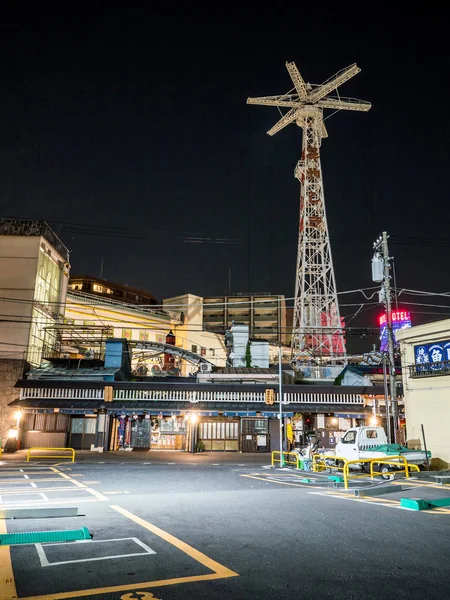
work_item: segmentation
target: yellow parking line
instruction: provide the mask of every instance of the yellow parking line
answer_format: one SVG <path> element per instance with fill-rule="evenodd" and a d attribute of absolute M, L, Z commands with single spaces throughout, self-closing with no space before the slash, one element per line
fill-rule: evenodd
<path fill-rule="evenodd" d="M 64 600 L 72 598 L 78 598 L 96 595 L 110 594 L 119 592 L 137 590 L 142 591 L 149 588 L 163 587 L 172 585 L 202 581 L 208 581 L 239 576 L 239 574 L 220 564 L 194 548 L 165 531 L 159 528 L 119 506 L 111 505 L 112 508 L 127 518 L 135 522 L 149 531 L 160 537 L 186 554 L 204 566 L 213 571 L 211 574 L 194 576 L 188 576 L 176 578 L 100 588 L 96 588 L 67 592 L 27 597 L 19 600 Z M 15 596 L 8 596 L 8 600 L 11 600 Z"/>
<path fill-rule="evenodd" d="M 84 484 L 69 476 L 54 467 L 51 467 L 52 471 L 58 474 L 63 478 L 71 482 L 75 485 L 86 490 L 88 492 L 98 498 L 99 500 L 106 501 L 109 499 L 102 494 L 93 489 L 88 487 Z"/>
<path fill-rule="evenodd" d="M 10 546 L 0 546 L 0 600 L 11 600 L 17 598 L 17 593 L 13 571 L 10 550 Z M 7 533 L 6 523 L 4 519 L 0 519 L 0 534 L 4 534 Z"/>

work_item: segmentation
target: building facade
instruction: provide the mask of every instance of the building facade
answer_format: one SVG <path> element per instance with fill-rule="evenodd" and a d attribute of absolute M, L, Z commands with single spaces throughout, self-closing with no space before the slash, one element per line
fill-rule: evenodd
<path fill-rule="evenodd" d="M 18 382 L 21 397 L 12 404 L 23 413 L 22 446 L 66 446 L 89 450 L 92 446 L 110 450 L 172 450 L 193 451 L 200 442 L 205 451 L 268 452 L 279 449 L 279 388 L 273 384 L 275 405 L 265 405 L 265 384 L 210 384 L 187 381 L 171 382 L 90 380 L 88 371 L 84 379 L 70 379 L 59 370 L 59 379 L 42 378 L 25 379 Z M 324 446 L 333 447 L 347 428 L 357 424 L 367 424 L 371 412 L 366 406 L 368 395 L 378 391 L 361 388 L 333 388 L 287 385 L 283 387 L 283 421 L 284 431 L 290 423 L 293 431 L 292 445 L 300 445 L 306 442 L 307 434 L 313 432 L 322 439 Z"/>
<path fill-rule="evenodd" d="M 226 366 L 227 362 L 227 354 L 224 334 L 205 330 L 203 310 L 203 298 L 192 294 L 185 294 L 176 297 L 168 298 L 163 300 L 163 306 L 166 310 L 177 311 L 181 312 L 181 322 L 174 327 L 174 331 L 176 338 L 176 345 L 180 348 L 190 351 L 203 357 L 211 363 L 220 367 Z M 187 376 L 192 373 L 192 368 L 186 363 L 184 363 L 181 375 Z"/>
<path fill-rule="evenodd" d="M 153 305 L 157 304 L 156 298 L 149 292 L 130 286 L 109 281 L 105 279 L 92 276 L 80 275 L 82 276 L 72 275 L 69 281 L 69 288 L 71 291 L 84 293 L 107 298 L 130 304 Z"/>
<path fill-rule="evenodd" d="M 432 452 L 432 465 L 438 468 L 450 468 L 450 318 L 397 331 L 396 336 L 400 344 L 401 354 L 406 423 L 408 446 L 423 449 L 426 441 L 427 450 Z"/>
<path fill-rule="evenodd" d="M 54 348 L 56 342 L 54 326 L 63 316 L 70 267 L 68 250 L 46 223 L 41 221 L 2 219 L 0 223 L 0 309 L 2 316 L 0 327 L 0 437 L 4 438 L 8 429 L 16 423 L 13 414 L 7 406 L 16 394 L 13 386 L 27 365 L 39 365 L 43 353 Z"/>
<path fill-rule="evenodd" d="M 233 321 L 245 324 L 249 327 L 250 337 L 267 339 L 271 344 L 290 344 L 290 331 L 292 327 L 292 322 L 286 323 L 286 304 L 284 295 L 259 294 L 251 295 L 236 294 L 232 296 L 203 297 L 203 322 L 204 328 L 210 331 L 224 332 L 232 325 Z"/>

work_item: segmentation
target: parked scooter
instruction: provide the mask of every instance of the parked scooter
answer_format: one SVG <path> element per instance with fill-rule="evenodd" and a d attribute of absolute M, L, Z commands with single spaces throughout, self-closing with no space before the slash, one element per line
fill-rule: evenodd
<path fill-rule="evenodd" d="M 305 448 L 301 449 L 299 453 L 303 460 L 304 469 L 308 471 L 312 471 L 313 455 L 318 454 L 334 454 L 334 451 L 327 448 L 323 448 L 322 445 L 321 440 L 316 438 L 316 436 L 311 436 L 308 440 L 308 444 Z M 335 469 L 335 461 L 332 459 L 325 459 L 326 471 L 332 473 Z"/>

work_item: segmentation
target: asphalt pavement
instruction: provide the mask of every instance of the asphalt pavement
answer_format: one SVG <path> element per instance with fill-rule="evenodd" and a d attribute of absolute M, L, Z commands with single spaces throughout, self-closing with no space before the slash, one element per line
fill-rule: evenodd
<path fill-rule="evenodd" d="M 440 599 L 447 597 L 450 581 L 448 562 L 450 555 L 450 510 L 443 507 L 436 511 L 411 511 L 400 509 L 400 498 L 406 494 L 450 497 L 450 486 L 437 486 L 431 481 L 411 480 L 408 492 L 399 488 L 383 497 L 358 499 L 326 481 L 306 483 L 304 474 L 289 470 L 266 468 L 267 464 L 243 464 L 241 455 L 235 455 L 236 463 L 193 461 L 189 462 L 167 461 L 93 461 L 49 465 L 47 461 L 25 465 L 16 459 L 0 463 L 0 495 L 4 507 L 35 507 L 78 506 L 78 517 L 0 520 L 0 525 L 9 532 L 42 531 L 87 527 L 94 538 L 83 542 L 0 547 L 1 599 L 10 600 L 15 597 L 31 600 L 60 600 L 68 598 L 90 598 L 94 600 L 202 599 L 331 599 L 335 600 Z M 8 558 L 12 569 L 8 575 Z"/>

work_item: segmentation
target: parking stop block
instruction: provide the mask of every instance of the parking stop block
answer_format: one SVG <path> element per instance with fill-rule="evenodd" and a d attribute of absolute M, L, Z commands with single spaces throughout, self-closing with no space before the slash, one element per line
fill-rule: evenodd
<path fill-rule="evenodd" d="M 406 508 L 412 510 L 428 510 L 441 507 L 450 506 L 450 498 L 442 498 L 431 500 L 427 500 L 420 498 L 402 498 L 400 504 L 401 508 Z"/>
<path fill-rule="evenodd" d="M 86 527 L 81 527 L 83 528 L 72 530 L 64 530 L 46 531 L 30 532 L 10 533 L 0 534 L 0 546 L 24 544 L 29 544 L 55 542 L 67 542 L 79 540 L 85 540 L 92 539 L 92 536 Z"/>

